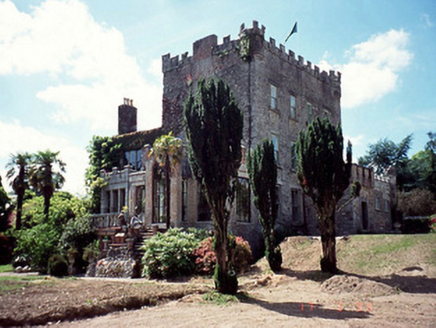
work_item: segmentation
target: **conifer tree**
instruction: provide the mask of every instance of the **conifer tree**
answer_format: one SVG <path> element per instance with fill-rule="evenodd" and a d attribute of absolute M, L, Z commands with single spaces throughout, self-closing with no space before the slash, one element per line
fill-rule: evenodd
<path fill-rule="evenodd" d="M 299 164 L 297 174 L 304 193 L 308 195 L 313 200 L 314 206 L 317 212 L 323 252 L 323 256 L 321 260 L 321 270 L 324 272 L 336 273 L 338 271 L 336 263 L 335 220 L 336 205 L 342 196 L 349 184 L 351 173 L 351 144 L 348 142 L 347 153 L 347 162 L 345 163 L 343 159 L 343 139 L 341 127 L 331 125 L 328 119 L 318 119 L 308 126 L 305 132 L 301 131 L 297 143 L 297 149 Z"/>
<path fill-rule="evenodd" d="M 198 182 L 204 187 L 206 198 L 212 213 L 214 227 L 215 241 L 214 248 L 217 260 L 214 279 L 217 292 L 228 294 L 235 294 L 238 288 L 237 277 L 231 262 L 233 248 L 229 247 L 228 228 L 231 207 L 235 192 L 235 182 L 241 159 L 241 143 L 243 128 L 243 117 L 228 86 L 221 80 L 207 82 L 200 78 L 195 98 L 191 93 L 187 99 L 184 108 L 184 119 L 187 142 L 188 156 L 191 168 Z"/>
<path fill-rule="evenodd" d="M 265 252 L 270 267 L 275 273 L 281 269 L 282 257 L 280 247 L 276 245 L 274 230 L 275 223 L 277 216 L 278 209 L 276 185 L 277 185 L 277 165 L 275 155 L 274 146 L 271 141 L 265 140 L 256 147 L 252 154 L 249 154 L 248 161 L 248 170 L 251 186 L 254 196 L 254 203 L 260 214 L 259 219 L 262 226 L 262 230 L 265 241 L 266 250 Z"/>

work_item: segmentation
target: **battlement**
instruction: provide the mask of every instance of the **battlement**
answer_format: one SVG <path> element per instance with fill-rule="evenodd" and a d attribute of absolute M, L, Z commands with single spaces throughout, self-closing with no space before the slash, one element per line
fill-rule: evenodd
<path fill-rule="evenodd" d="M 225 56 L 232 52 L 236 52 L 240 47 L 241 40 L 253 35 L 260 37 L 263 41 L 262 48 L 266 49 L 281 59 L 298 68 L 305 71 L 314 77 L 324 82 L 339 86 L 341 79 L 341 73 L 332 70 L 327 73 L 326 71 L 320 71 L 320 68 L 309 61 L 305 61 L 304 57 L 298 56 L 290 49 L 287 53 L 284 44 L 276 45 L 276 40 L 270 37 L 269 42 L 264 39 L 266 28 L 262 25 L 260 28 L 258 21 L 253 21 L 252 27 L 248 28 L 243 23 L 240 27 L 239 39 L 231 40 L 230 35 L 224 37 L 221 44 L 218 44 L 218 39 L 216 35 L 211 35 L 196 41 L 193 45 L 193 56 L 189 56 L 187 51 L 179 57 L 179 55 L 172 57 L 169 53 L 162 56 L 162 69 L 163 73 L 179 68 L 198 59 L 213 56 Z"/>

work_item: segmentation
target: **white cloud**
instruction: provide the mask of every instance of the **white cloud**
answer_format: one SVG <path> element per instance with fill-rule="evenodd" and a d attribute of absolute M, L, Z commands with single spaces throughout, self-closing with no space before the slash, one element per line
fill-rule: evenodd
<path fill-rule="evenodd" d="M 34 153 L 40 150 L 50 149 L 52 151 L 60 151 L 59 158 L 63 160 L 66 164 L 66 175 L 65 173 L 66 182 L 63 189 L 64 189 L 76 194 L 84 194 L 84 174 L 85 170 L 88 165 L 88 155 L 85 148 L 72 144 L 69 140 L 53 135 L 48 135 L 41 132 L 32 127 L 24 126 L 18 121 L 14 121 L 10 123 L 0 122 L 0 167 L 2 170 L 0 174 L 3 179 L 3 185 L 9 189 L 9 182 L 5 180 L 6 170 L 3 169 L 10 158 L 10 154 L 14 154 L 24 152 Z"/>
<path fill-rule="evenodd" d="M 141 73 L 135 58 L 128 55 L 125 50 L 123 35 L 116 29 L 94 21 L 85 4 L 77 0 L 47 0 L 33 10 L 30 14 L 22 13 L 9 1 L 0 3 L 0 74 L 5 75 L 17 74 L 24 75 L 47 73 L 47 78 L 56 77 L 50 81 L 51 85 L 37 94 L 37 98 L 57 106 L 57 112 L 50 116 L 58 122 L 66 123 L 83 120 L 90 121 L 92 128 L 111 129 L 117 125 L 116 109 L 124 97 L 134 99 L 136 107 L 139 109 L 138 122 L 145 122 L 143 128 L 160 126 L 161 96 L 161 87 L 147 83 Z"/>
<path fill-rule="evenodd" d="M 409 34 L 401 30 L 391 30 L 387 32 L 371 36 L 369 40 L 353 46 L 351 50 L 347 51 L 346 55 L 349 59 L 348 63 L 341 65 L 336 65 L 330 64 L 324 56 L 319 64 L 320 68 L 327 70 L 334 69 L 342 72 L 342 98 L 341 103 L 343 108 L 351 108 L 356 107 L 368 102 L 375 102 L 387 94 L 395 90 L 399 82 L 399 73 L 410 64 L 413 55 L 407 48 L 409 40 Z"/>

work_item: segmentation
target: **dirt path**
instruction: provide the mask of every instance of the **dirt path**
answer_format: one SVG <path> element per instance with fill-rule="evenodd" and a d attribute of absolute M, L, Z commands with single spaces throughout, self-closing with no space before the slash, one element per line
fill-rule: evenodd
<path fill-rule="evenodd" d="M 381 294 L 388 293 L 392 295 L 380 296 L 372 296 L 367 293 L 371 288 L 363 288 L 358 292 L 337 292 L 331 293 L 323 290 L 324 284 L 311 280 L 303 280 L 285 275 L 278 275 L 256 280 L 258 284 L 267 284 L 256 288 L 253 282 L 247 282 L 243 288 L 245 295 L 241 300 L 224 306 L 204 302 L 201 295 L 191 295 L 178 300 L 159 306 L 132 311 L 118 312 L 92 319 L 62 323 L 54 326 L 59 327 L 84 327 L 89 328 L 106 327 L 241 327 L 367 327 L 436 327 L 436 293 L 402 293 L 394 292 L 384 289 Z M 376 288 L 370 290 L 376 295 L 381 292 Z"/>

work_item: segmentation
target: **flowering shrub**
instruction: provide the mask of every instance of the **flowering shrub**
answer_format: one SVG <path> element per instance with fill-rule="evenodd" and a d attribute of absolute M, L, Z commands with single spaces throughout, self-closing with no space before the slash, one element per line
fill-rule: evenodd
<path fill-rule="evenodd" d="M 195 263 L 192 256 L 193 250 L 198 247 L 207 234 L 204 232 L 192 229 L 185 231 L 179 228 L 171 228 L 164 234 L 160 233 L 145 241 L 142 248 L 145 252 L 142 259 L 143 269 L 142 275 L 151 278 L 168 278 L 176 276 L 187 275 L 194 273 L 195 269 Z"/>
<path fill-rule="evenodd" d="M 195 259 L 195 269 L 196 273 L 204 275 L 212 275 L 214 271 L 216 263 L 216 258 L 213 245 L 214 241 L 214 237 L 209 237 L 201 242 L 200 246 L 193 251 L 193 255 Z M 242 273 L 247 270 L 252 259 L 252 254 L 250 246 L 248 242 L 241 237 L 230 236 L 229 245 L 232 245 L 235 241 L 236 245 L 233 255 L 233 264 L 235 269 L 237 273 Z"/>

